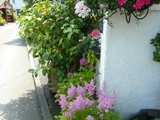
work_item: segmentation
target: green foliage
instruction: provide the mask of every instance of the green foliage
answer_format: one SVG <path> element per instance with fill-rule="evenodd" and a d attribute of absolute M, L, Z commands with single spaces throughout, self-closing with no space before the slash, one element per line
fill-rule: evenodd
<path fill-rule="evenodd" d="M 151 44 L 155 47 L 155 51 L 153 53 L 154 57 L 153 60 L 157 62 L 160 62 L 160 33 L 157 33 L 156 37 L 155 38 L 151 40 Z"/>
<path fill-rule="evenodd" d="M 0 10 L 0 25 L 4 25 L 6 22 L 2 17 L 2 12 Z"/>
<path fill-rule="evenodd" d="M 59 88 L 58 93 L 56 96 L 58 102 L 59 96 L 60 94 L 64 94 L 67 95 L 67 92 L 68 88 L 72 87 L 70 85 L 71 83 L 75 86 L 77 87 L 78 85 L 83 86 L 84 86 L 85 82 L 89 82 L 88 83 L 93 79 L 95 79 L 95 73 L 96 69 L 95 65 L 98 59 L 97 60 L 96 54 L 95 52 L 90 50 L 87 55 L 88 63 L 88 65 L 86 66 L 81 66 L 78 72 L 73 73 L 73 75 L 62 82 L 58 84 Z"/>
<path fill-rule="evenodd" d="M 56 2 L 53 3 L 49 1 L 42 2 L 36 2 L 32 8 L 27 6 L 23 8 L 19 19 L 20 23 L 20 35 L 27 39 L 31 46 L 33 46 L 30 51 L 33 55 L 33 57 L 38 58 L 40 64 L 37 66 L 37 70 L 31 71 L 36 77 L 38 70 L 42 70 L 43 74 L 56 73 L 55 79 L 58 79 L 60 81 L 67 81 L 67 73 L 70 72 L 74 73 L 79 72 L 79 66 L 80 68 L 79 60 L 83 57 L 87 58 L 86 54 L 87 55 L 90 49 L 94 46 L 91 41 L 92 37 L 91 36 L 91 32 L 93 29 L 98 27 L 98 23 L 97 23 L 89 18 L 83 19 L 74 14 L 74 7 L 72 7 L 76 4 L 72 1 L 68 1 L 64 4 Z M 93 54 L 98 54 L 94 52 Z M 82 40 L 81 42 L 78 40 Z M 92 64 L 91 66 L 93 66 L 93 62 Z"/>

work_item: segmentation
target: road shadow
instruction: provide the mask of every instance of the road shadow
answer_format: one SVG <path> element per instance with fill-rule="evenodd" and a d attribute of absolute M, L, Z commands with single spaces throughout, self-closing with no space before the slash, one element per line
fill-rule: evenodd
<path fill-rule="evenodd" d="M 26 46 L 25 42 L 22 38 L 18 38 L 16 39 L 15 39 L 9 42 L 3 43 L 6 45 L 21 46 Z"/>
<path fill-rule="evenodd" d="M 35 99 L 35 91 L 28 91 L 30 92 L 26 94 L 19 98 L 20 99 L 13 100 L 10 102 L 6 104 L 0 104 L 0 116 L 1 116 L 3 120 L 42 120 L 40 113 L 40 108 L 36 107 L 38 106 L 37 100 L 38 101 L 36 97 Z"/>

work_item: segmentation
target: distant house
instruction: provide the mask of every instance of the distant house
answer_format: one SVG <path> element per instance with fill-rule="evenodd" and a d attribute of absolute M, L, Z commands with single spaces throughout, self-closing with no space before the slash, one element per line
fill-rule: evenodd
<path fill-rule="evenodd" d="M 4 0 L 0 0 L 0 10 L 2 13 L 2 18 L 6 20 L 6 22 L 14 22 L 13 11 L 13 7 L 9 2 Z"/>
<path fill-rule="evenodd" d="M 23 1 L 24 0 L 7 0 L 13 7 L 14 11 L 15 9 L 18 14 L 19 12 L 25 4 Z"/>

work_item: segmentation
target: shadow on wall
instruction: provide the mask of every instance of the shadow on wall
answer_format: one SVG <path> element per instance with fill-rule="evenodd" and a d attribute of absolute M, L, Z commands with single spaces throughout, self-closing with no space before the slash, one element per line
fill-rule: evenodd
<path fill-rule="evenodd" d="M 9 42 L 3 43 L 6 45 L 21 46 L 26 46 L 25 41 L 21 38 L 17 38 L 19 39 L 15 39 Z"/>
<path fill-rule="evenodd" d="M 7 120 L 41 120 L 40 114 L 38 113 L 40 113 L 40 109 L 38 108 L 37 110 L 37 102 L 34 102 L 38 100 L 34 98 L 35 94 L 35 91 L 29 91 L 29 92 L 18 99 L 10 101 L 9 103 L 5 104 L 0 104 L 0 117 L 1 115 L 0 120 L 2 116 L 2 119 Z"/>

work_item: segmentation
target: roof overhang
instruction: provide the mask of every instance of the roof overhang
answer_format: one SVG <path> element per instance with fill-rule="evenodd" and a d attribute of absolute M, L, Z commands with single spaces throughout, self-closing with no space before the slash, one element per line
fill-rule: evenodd
<path fill-rule="evenodd" d="M 3 1 L 5 2 L 0 2 L 0 9 L 5 8 L 13 8 L 13 6 L 7 1 Z"/>

